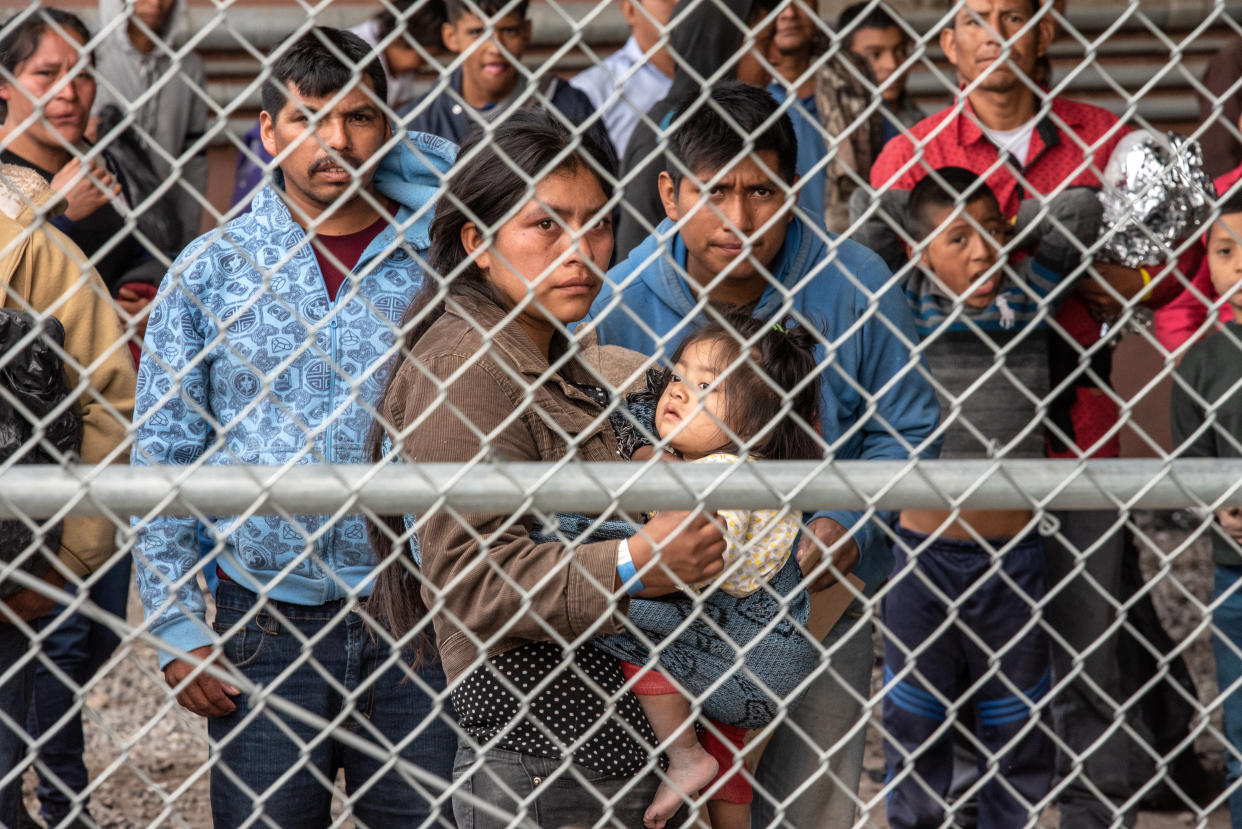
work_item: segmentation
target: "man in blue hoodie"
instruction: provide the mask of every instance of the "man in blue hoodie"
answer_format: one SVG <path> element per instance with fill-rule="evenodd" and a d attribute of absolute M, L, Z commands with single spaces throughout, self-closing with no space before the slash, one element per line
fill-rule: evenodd
<path fill-rule="evenodd" d="M 263 95 L 262 136 L 266 149 L 280 160 L 280 183 L 257 194 L 250 212 L 193 242 L 177 259 L 152 307 L 135 406 L 135 465 L 359 463 L 397 326 L 421 279 L 413 254 L 426 252 L 433 194 L 456 154 L 454 144 L 433 136 L 412 133 L 385 155 L 379 153 L 392 136 L 381 106 L 387 92 L 383 69 L 363 40 L 347 32 L 320 27 L 280 47 Z M 394 653 L 364 611 L 377 563 L 360 514 L 205 517 L 208 555 L 204 555 L 195 517 L 149 515 L 135 519 L 137 582 L 150 631 L 168 646 L 159 659 L 168 683 L 185 709 L 206 717 L 217 760 L 211 771 L 212 815 L 217 828 L 242 825 L 327 826 L 337 770 L 344 769 L 354 817 L 369 826 L 422 825 L 431 807 L 403 777 L 298 718 L 285 716 L 201 669 L 209 663 L 385 747 L 400 745 L 400 756 L 448 780 L 456 740 L 438 705 L 423 689 L 443 690 L 445 677 L 437 662 L 420 668 L 421 682 L 405 680 L 413 651 Z M 215 623 L 209 628 L 197 576 L 208 568 L 217 578 Z"/>
<path fill-rule="evenodd" d="M 824 370 L 819 418 L 822 435 L 835 459 L 897 459 L 934 455 L 938 405 L 921 363 L 909 350 L 919 339 L 903 296 L 880 258 L 854 242 L 828 237 L 805 226 L 792 212 L 796 138 L 789 118 L 766 91 L 738 82 L 723 82 L 712 91 L 711 100 L 669 137 L 667 170 L 659 175 L 659 190 L 668 219 L 611 271 L 585 325 L 597 331 L 601 342 L 664 358 L 715 309 L 741 310 L 776 323 L 815 324 L 830 345 L 819 357 Z M 754 804 L 755 825 L 768 825 L 778 816 L 789 826 L 852 826 L 865 737 L 861 700 L 868 699 L 874 655 L 870 622 L 857 602 L 823 641 L 832 663 L 791 707 L 766 750 L 756 775 L 760 790 Z M 888 577 L 893 561 L 889 539 L 879 521 L 891 521 L 892 515 L 825 509 L 810 516 L 797 554 L 816 591 L 852 570 L 870 595 Z M 692 94 L 673 117 L 675 123 L 695 101 Z M 819 561 L 825 548 L 833 567 Z"/>

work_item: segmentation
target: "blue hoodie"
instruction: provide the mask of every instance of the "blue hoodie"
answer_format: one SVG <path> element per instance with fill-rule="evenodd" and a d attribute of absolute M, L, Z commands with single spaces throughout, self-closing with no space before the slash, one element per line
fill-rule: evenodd
<path fill-rule="evenodd" d="M 880 257 L 852 241 L 838 240 L 831 251 L 818 233 L 807 231 L 801 220 L 791 221 L 783 244 L 769 268 L 776 281 L 791 291 L 789 308 L 816 322 L 835 347 L 831 355 L 820 349 L 820 362 L 831 359 L 834 366 L 823 374 L 820 417 L 821 431 L 837 459 L 906 459 L 917 453 L 934 458 L 937 448 L 929 442 L 940 416 L 935 394 L 911 348 L 919 339 L 906 301 Z M 697 296 L 681 275 L 686 267 L 686 249 L 679 233 L 670 239 L 671 257 L 665 255 L 659 239 L 672 233 L 673 223 L 666 219 L 629 257 L 609 271 L 604 287 L 583 324 L 596 328 L 601 343 L 624 346 L 644 354 L 671 356 L 684 335 L 707 320 L 695 311 Z M 826 509 L 813 515 L 834 519 L 852 532 L 861 554 L 856 573 L 872 593 L 890 574 L 893 562 L 888 536 L 875 522 L 864 522 L 862 512 Z M 778 317 L 784 298 L 770 283 L 761 297 L 755 313 L 760 317 Z M 891 523 L 895 515 L 881 512 L 881 519 Z"/>
<path fill-rule="evenodd" d="M 412 133 L 379 164 L 374 181 L 377 191 L 399 203 L 398 223 L 409 223 L 401 240 L 392 224 L 371 242 L 334 300 L 330 298 L 309 239 L 272 186 L 258 193 L 250 212 L 197 239 L 178 257 L 152 305 L 136 394 L 134 465 L 365 463 L 365 439 L 383 391 L 383 373 L 400 320 L 422 281 L 413 255 L 426 253 L 434 197 L 458 150 L 451 142 L 431 135 Z M 360 514 L 337 516 L 213 516 L 208 532 L 223 544 L 215 562 L 229 578 L 252 590 L 266 589 L 272 599 L 311 606 L 352 595 L 366 595 L 375 561 Z M 194 579 L 202 555 L 195 517 L 134 518 L 136 577 L 151 632 L 182 652 L 210 644 L 217 639 L 204 620 L 204 599 Z M 175 656 L 161 653 L 161 667 Z"/>

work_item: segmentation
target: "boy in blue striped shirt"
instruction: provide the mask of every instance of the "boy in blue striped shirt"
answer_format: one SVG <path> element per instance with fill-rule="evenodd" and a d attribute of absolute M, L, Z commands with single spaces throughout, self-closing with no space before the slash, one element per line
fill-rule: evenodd
<path fill-rule="evenodd" d="M 1032 510 L 908 510 L 902 511 L 897 532 L 895 575 L 881 606 L 885 627 L 885 694 L 883 708 L 887 770 L 892 789 L 887 800 L 888 820 L 895 829 L 942 825 L 950 791 L 955 733 L 965 731 L 977 747 L 981 774 L 991 775 L 977 792 L 980 828 L 1022 826 L 1049 790 L 1053 768 L 1052 746 L 1034 708 L 1051 686 L 1049 641 L 1033 610 L 1048 591 L 1042 544 Z M 1048 359 L 1049 320 L 1062 278 L 1076 269 L 1082 252 L 1098 236 L 1100 210 L 1094 193 L 1075 189 L 1050 199 L 1042 215 L 1033 201 L 1014 226 L 1004 219 L 995 196 L 979 176 L 959 168 L 944 168 L 921 180 L 909 194 L 900 219 L 916 248 L 901 280 L 941 404 L 942 458 L 1044 457 L 1044 406 L 1050 390 Z M 1036 240 L 1032 255 L 1006 257 L 1002 252 L 1014 236 Z M 950 707 L 960 702 L 954 728 L 943 728 Z"/>

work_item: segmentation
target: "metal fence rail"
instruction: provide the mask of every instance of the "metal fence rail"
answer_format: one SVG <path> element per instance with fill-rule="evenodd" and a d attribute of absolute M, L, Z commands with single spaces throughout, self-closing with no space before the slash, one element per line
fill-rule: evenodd
<path fill-rule="evenodd" d="M 596 513 L 614 509 L 640 513 L 654 509 L 759 509 L 783 506 L 808 511 L 828 503 L 843 509 L 899 510 L 905 508 L 1096 510 L 1104 509 L 1167 510 L 1208 505 L 1219 507 L 1242 505 L 1242 462 L 1233 459 L 1189 460 L 1122 459 L 1100 460 L 918 461 L 757 462 L 724 476 L 707 466 L 672 467 L 658 463 L 636 468 L 608 463 L 584 463 L 565 468 L 536 463 L 491 465 L 424 464 L 416 467 L 369 468 L 352 465 L 285 467 L 239 466 L 207 467 L 182 476 L 160 468 L 105 467 L 72 469 L 12 466 L 0 480 L 0 518 L 48 518 L 55 515 L 164 514 L 275 514 L 294 510 L 327 514 L 345 505 L 382 514 L 449 508 L 465 512 L 531 509 Z"/>

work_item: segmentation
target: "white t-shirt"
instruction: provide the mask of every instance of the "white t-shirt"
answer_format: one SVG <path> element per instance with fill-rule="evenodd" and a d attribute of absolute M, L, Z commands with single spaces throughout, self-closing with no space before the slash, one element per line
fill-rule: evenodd
<path fill-rule="evenodd" d="M 1001 152 L 1007 152 L 1016 159 L 1019 165 L 1024 166 L 1029 154 L 1031 138 L 1038 120 L 1038 115 L 1027 122 L 1014 129 L 1005 131 L 993 130 L 983 127 L 984 131 Z"/>

